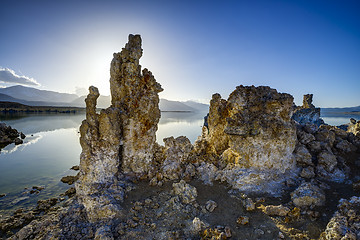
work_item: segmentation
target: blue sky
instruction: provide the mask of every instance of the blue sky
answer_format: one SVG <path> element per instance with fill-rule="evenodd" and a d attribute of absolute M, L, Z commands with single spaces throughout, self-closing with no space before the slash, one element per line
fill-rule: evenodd
<path fill-rule="evenodd" d="M 283 0 L 221 1 L 93 1 L 65 1 L 17 1 L 3 0 L 0 9 L 1 32 L 0 37 L 0 70 L 11 69 L 14 76 L 5 81 L 0 82 L 0 86 L 9 86 L 18 83 L 49 90 L 82 93 L 90 84 L 99 87 L 101 94 L 109 95 L 109 68 L 113 52 L 119 52 L 126 42 L 129 33 L 137 33 L 142 35 L 144 52 L 141 65 L 151 70 L 164 89 L 161 97 L 173 100 L 185 100 L 192 99 L 207 102 L 212 94 L 218 92 L 225 98 L 239 85 L 266 85 L 294 95 L 296 104 L 301 104 L 303 94 L 314 93 L 314 105 L 324 107 L 360 106 L 360 1 L 311 0 L 287 1 Z M 7 72 L 1 75 L 7 76 L 12 75 Z"/>

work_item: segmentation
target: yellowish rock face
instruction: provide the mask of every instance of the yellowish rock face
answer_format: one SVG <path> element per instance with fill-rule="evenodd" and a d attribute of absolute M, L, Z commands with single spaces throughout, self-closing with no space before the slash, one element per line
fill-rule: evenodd
<path fill-rule="evenodd" d="M 80 141 L 82 148 L 79 180 L 76 184 L 77 195 L 80 201 L 86 208 L 90 221 L 96 221 L 107 218 L 113 218 L 120 214 L 120 202 L 123 198 L 125 190 L 120 187 L 119 176 L 124 173 L 132 173 L 140 176 L 148 174 L 154 159 L 154 153 L 157 148 L 155 135 L 160 117 L 159 100 L 158 93 L 162 91 L 161 86 L 156 81 L 151 72 L 146 69 L 142 70 L 139 64 L 139 60 L 142 55 L 141 40 L 140 35 L 129 35 L 129 41 L 120 53 L 115 53 L 111 65 L 110 73 L 111 75 L 110 82 L 112 105 L 98 114 L 96 110 L 96 102 L 99 95 L 97 88 L 89 87 L 89 94 L 86 99 L 86 118 L 80 128 Z"/>
<path fill-rule="evenodd" d="M 207 139 L 214 147 L 217 154 L 222 154 L 222 161 L 244 167 L 250 167 L 261 170 L 278 170 L 283 172 L 294 167 L 294 160 L 292 156 L 297 139 L 295 125 L 291 119 L 293 99 L 292 95 L 279 93 L 275 90 L 268 87 L 252 87 L 238 86 L 235 91 L 230 94 L 228 100 L 221 99 L 220 94 L 214 94 L 210 104 L 210 108 L 208 120 L 208 126 L 209 132 Z"/>

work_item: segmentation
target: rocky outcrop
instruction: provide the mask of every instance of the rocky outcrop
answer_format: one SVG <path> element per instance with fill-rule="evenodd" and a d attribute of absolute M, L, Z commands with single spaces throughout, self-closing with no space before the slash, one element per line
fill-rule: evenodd
<path fill-rule="evenodd" d="M 338 206 L 338 210 L 331 219 L 327 225 L 326 230 L 321 234 L 320 239 L 327 240 L 355 239 L 359 239 L 360 235 L 360 197 L 353 196 L 350 200 L 341 199 Z"/>
<path fill-rule="evenodd" d="M 354 134 L 355 136 L 360 137 L 360 120 L 358 121 L 357 121 L 354 119 L 350 119 L 350 123 L 348 127 L 347 131 Z"/>
<path fill-rule="evenodd" d="M 302 168 L 300 176 L 307 179 L 311 179 L 316 177 L 327 180 L 337 182 L 343 182 L 349 175 L 350 170 L 347 162 L 342 157 L 356 152 L 360 145 L 359 143 L 360 139 L 353 134 L 346 131 L 340 128 L 328 125 L 323 125 L 313 128 L 315 125 L 307 123 L 306 125 L 297 125 L 297 134 L 298 142 L 294 152 L 295 158 L 298 166 Z"/>
<path fill-rule="evenodd" d="M 325 123 L 324 122 L 320 117 L 320 108 L 317 108 L 312 104 L 313 94 L 305 94 L 303 98 L 303 105 L 299 107 L 295 107 L 295 110 L 292 117 L 295 121 L 302 125 L 309 124 L 314 124 L 318 126 Z"/>
<path fill-rule="evenodd" d="M 80 160 L 80 170 L 79 179 L 76 185 L 76 191 L 80 202 L 85 206 L 90 221 L 95 221 L 103 219 L 110 219 L 120 214 L 120 203 L 124 196 L 125 187 L 122 181 L 124 174 L 145 175 L 151 168 L 155 150 L 157 146 L 155 136 L 160 115 L 158 94 L 162 89 L 148 69 L 141 70 L 139 60 L 142 55 L 140 35 L 129 35 L 129 41 L 119 54 L 115 52 L 110 71 L 111 76 L 110 80 L 112 103 L 110 107 L 97 114 L 96 109 L 96 101 L 99 96 L 98 88 L 91 86 L 89 90 L 89 94 L 86 99 L 86 118 L 80 128 L 80 141 L 82 149 Z"/>
<path fill-rule="evenodd" d="M 19 131 L 10 127 L 12 126 L 8 126 L 4 123 L 0 123 L 0 149 L 12 143 L 15 143 L 15 145 L 22 144 L 25 136 L 22 132 L 17 132 Z"/>
<path fill-rule="evenodd" d="M 195 142 L 195 152 L 211 156 L 207 159 L 214 159 L 213 155 L 218 155 L 218 160 L 214 164 L 225 170 L 218 173 L 217 178 L 226 181 L 234 186 L 241 189 L 246 186 L 259 185 L 259 181 L 266 183 L 268 179 L 268 173 L 284 173 L 288 170 L 293 169 L 295 165 L 295 161 L 293 157 L 293 153 L 297 139 L 295 124 L 291 119 L 293 99 L 291 95 L 277 92 L 269 87 L 239 86 L 230 95 L 228 100 L 221 99 L 220 94 L 214 94 L 210 103 L 209 114 L 207 121 L 207 126 L 204 126 L 202 137 Z M 244 169 L 250 170 L 245 172 Z"/>
<path fill-rule="evenodd" d="M 309 208 L 307 207 L 313 208 L 316 206 L 320 206 L 324 205 L 325 201 L 325 193 L 318 187 L 308 182 L 304 182 L 306 183 L 301 184 L 295 191 L 291 193 L 291 198 L 295 206 L 299 207 L 300 208 Z"/>

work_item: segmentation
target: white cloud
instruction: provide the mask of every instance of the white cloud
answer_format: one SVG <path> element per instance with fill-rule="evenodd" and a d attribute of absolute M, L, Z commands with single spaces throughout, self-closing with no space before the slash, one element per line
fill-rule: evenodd
<path fill-rule="evenodd" d="M 0 67 L 0 82 L 3 83 L 13 83 L 22 85 L 35 86 L 40 86 L 40 85 L 35 79 L 28 77 L 24 76 L 20 76 L 16 74 L 13 70 L 6 68 L 4 68 Z"/>

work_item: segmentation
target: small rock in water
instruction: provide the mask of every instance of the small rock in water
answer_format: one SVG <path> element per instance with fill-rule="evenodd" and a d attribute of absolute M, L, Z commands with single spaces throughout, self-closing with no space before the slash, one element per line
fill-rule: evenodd
<path fill-rule="evenodd" d="M 33 186 L 32 189 L 40 191 L 44 189 L 46 187 L 40 186 Z"/>
<path fill-rule="evenodd" d="M 209 212 L 213 212 L 217 206 L 217 203 L 215 201 L 211 200 L 210 200 L 206 202 L 206 208 Z"/>
<path fill-rule="evenodd" d="M 74 187 L 72 187 L 68 189 L 64 194 L 70 198 L 76 194 L 76 191 Z"/>
<path fill-rule="evenodd" d="M 30 198 L 29 196 L 23 196 L 25 197 L 21 197 L 16 199 L 11 202 L 11 205 L 15 205 L 22 201 L 23 201 Z"/>
<path fill-rule="evenodd" d="M 77 165 L 73 166 L 70 168 L 72 170 L 79 171 L 79 166 Z"/>
<path fill-rule="evenodd" d="M 72 185 L 78 178 L 78 176 L 66 176 L 61 178 L 61 182 L 66 183 L 70 185 Z"/>
<path fill-rule="evenodd" d="M 5 197 L 7 195 L 4 193 L 2 194 L 0 194 L 0 198 Z"/>
<path fill-rule="evenodd" d="M 14 142 L 16 146 L 17 145 L 24 143 L 22 142 L 24 141 L 19 138 L 15 138 Z"/>

